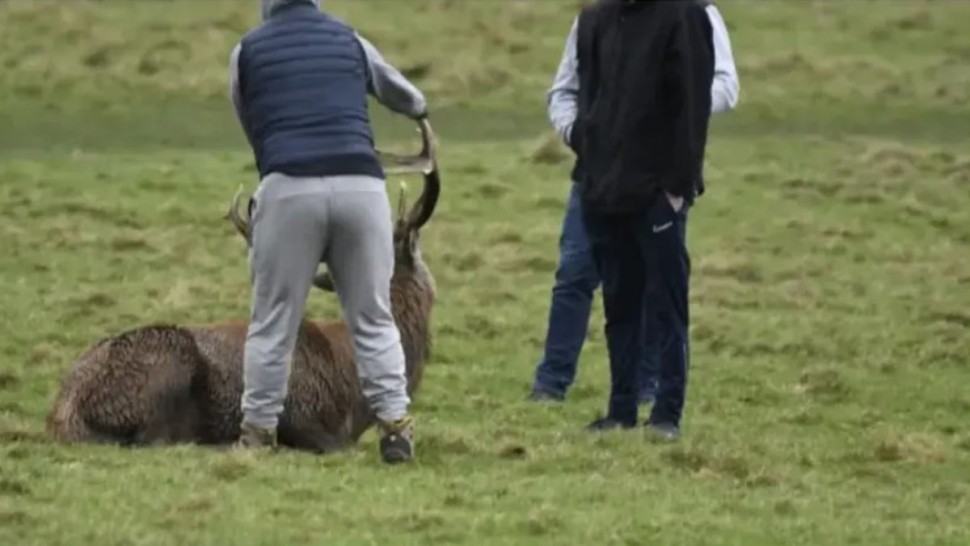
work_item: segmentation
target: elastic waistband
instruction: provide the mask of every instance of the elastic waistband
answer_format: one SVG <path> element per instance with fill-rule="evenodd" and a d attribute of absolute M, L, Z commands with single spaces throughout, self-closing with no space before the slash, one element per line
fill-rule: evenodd
<path fill-rule="evenodd" d="M 366 175 L 348 175 L 317 177 L 299 177 L 278 173 L 271 173 L 262 179 L 257 194 L 271 193 L 273 197 L 282 198 L 287 196 L 311 193 L 348 192 L 386 192 L 386 184 L 384 180 Z"/>

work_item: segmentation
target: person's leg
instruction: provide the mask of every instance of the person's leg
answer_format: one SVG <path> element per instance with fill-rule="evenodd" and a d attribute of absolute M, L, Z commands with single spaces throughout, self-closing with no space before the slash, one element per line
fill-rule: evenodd
<path fill-rule="evenodd" d="M 306 301 L 325 241 L 323 219 L 326 209 L 326 194 L 320 191 L 319 180 L 290 178 L 272 173 L 264 179 L 254 197 L 255 207 L 251 225 L 253 235 L 250 256 L 252 290 L 251 313 L 244 351 L 244 390 L 241 402 L 243 417 L 240 444 L 244 446 L 275 445 L 277 425 L 287 393 L 291 359 Z"/>
<path fill-rule="evenodd" d="M 688 329 L 689 325 L 688 296 L 690 264 L 685 239 L 686 208 L 679 211 L 674 210 L 665 196 L 660 192 L 646 220 L 638 232 L 641 236 L 641 246 L 647 261 L 647 298 L 652 317 L 648 343 L 656 346 L 660 368 L 658 396 L 647 423 L 666 437 L 675 437 L 678 433 L 685 400 L 688 366 Z"/>
<path fill-rule="evenodd" d="M 645 299 L 644 313 L 645 341 L 641 362 L 640 403 L 644 405 L 651 405 L 655 403 L 659 385 L 659 351 L 655 345 L 656 337 L 651 333 L 656 327 L 653 323 L 652 303 L 649 297 Z M 681 214 L 683 221 L 677 224 L 680 234 L 680 238 L 686 243 L 686 228 L 688 211 L 686 207 Z"/>
<path fill-rule="evenodd" d="M 599 282 L 583 220 L 581 206 L 575 182 L 573 183 L 562 224 L 559 246 L 560 255 L 553 288 L 543 358 L 537 366 L 532 390 L 534 399 L 562 399 L 575 378 L 578 359 L 587 333 L 593 294 Z"/>
<path fill-rule="evenodd" d="M 643 337 L 644 341 L 640 359 L 638 400 L 640 405 L 651 405 L 655 403 L 657 391 L 659 387 L 659 360 L 656 347 L 652 343 L 653 337 L 650 331 L 655 328 L 651 321 L 651 303 L 649 298 L 644 298 L 643 321 L 644 332 Z"/>
<path fill-rule="evenodd" d="M 362 176 L 344 176 L 324 179 L 332 192 L 331 224 L 332 233 L 326 259 L 342 309 L 344 318 L 353 337 L 356 364 L 364 396 L 377 418 L 382 432 L 381 451 L 386 462 L 400 462 L 410 459 L 413 455 L 411 419 L 408 414 L 410 400 L 408 395 L 404 355 L 399 330 L 395 322 L 390 303 L 390 285 L 394 264 L 393 236 L 390 205 L 384 180 Z"/>
<path fill-rule="evenodd" d="M 592 423 L 591 428 L 598 429 L 636 426 L 638 411 L 638 381 L 640 358 L 643 342 L 644 261 L 633 230 L 638 224 L 633 217 L 625 215 L 620 217 L 586 213 L 585 218 L 597 268 L 602 280 L 603 299 L 606 323 L 605 327 L 610 363 L 611 387 L 607 417 Z"/>

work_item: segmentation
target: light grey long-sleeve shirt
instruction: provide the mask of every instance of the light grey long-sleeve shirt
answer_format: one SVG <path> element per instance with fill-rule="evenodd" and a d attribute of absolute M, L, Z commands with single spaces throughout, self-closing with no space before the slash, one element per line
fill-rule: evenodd
<path fill-rule="evenodd" d="M 579 81 L 577 70 L 578 61 L 576 49 L 578 18 L 574 18 L 552 86 L 547 95 L 548 116 L 553 126 L 564 142 L 568 144 L 568 139 L 578 111 Z M 711 4 L 706 7 L 706 11 L 712 24 L 715 55 L 715 72 L 712 87 L 712 114 L 733 110 L 738 102 L 740 88 L 730 40 L 723 18 L 715 6 Z"/>
<path fill-rule="evenodd" d="M 427 102 L 425 96 L 393 66 L 389 63 L 372 43 L 355 32 L 356 37 L 364 52 L 367 68 L 367 90 L 384 106 L 397 113 L 416 119 L 427 114 Z M 252 145 L 251 136 L 242 115 L 243 108 L 241 92 L 239 86 L 239 58 L 242 48 L 241 41 L 231 52 L 229 66 L 229 94 L 237 116 Z"/>

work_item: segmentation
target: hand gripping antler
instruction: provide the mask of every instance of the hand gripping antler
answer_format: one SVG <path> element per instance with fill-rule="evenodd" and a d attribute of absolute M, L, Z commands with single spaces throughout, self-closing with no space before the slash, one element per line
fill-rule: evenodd
<path fill-rule="evenodd" d="M 436 139 L 427 117 L 418 120 L 422 143 L 421 151 L 415 155 L 401 155 L 377 151 L 378 156 L 387 174 L 421 173 L 424 177 L 424 187 L 422 193 L 416 201 L 407 216 L 408 229 L 418 230 L 429 220 L 435 209 L 440 193 L 440 179 L 436 156 Z M 239 213 L 239 202 L 243 193 L 241 186 L 233 197 L 226 217 L 246 241 L 248 246 L 252 244 L 251 237 L 250 221 L 252 210 L 252 200 L 250 199 L 245 218 Z"/>

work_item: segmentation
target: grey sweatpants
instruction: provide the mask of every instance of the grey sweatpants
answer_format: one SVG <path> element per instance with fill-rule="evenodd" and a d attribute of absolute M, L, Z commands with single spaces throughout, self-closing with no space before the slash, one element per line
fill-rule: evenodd
<path fill-rule="evenodd" d="M 290 365 L 299 326 L 313 278 L 320 262 L 325 262 L 332 277 L 346 322 L 352 334 L 356 365 L 364 395 L 379 420 L 392 421 L 405 416 L 410 402 L 406 390 L 405 363 L 399 334 L 390 309 L 390 282 L 394 261 L 390 205 L 384 181 L 363 175 L 319 178 L 296 178 L 273 173 L 264 178 L 254 196 L 255 202 L 251 225 L 253 235 L 250 256 L 252 291 L 251 314 L 244 355 L 244 391 L 241 403 L 245 423 L 264 428 L 276 428 L 287 392 Z"/>

